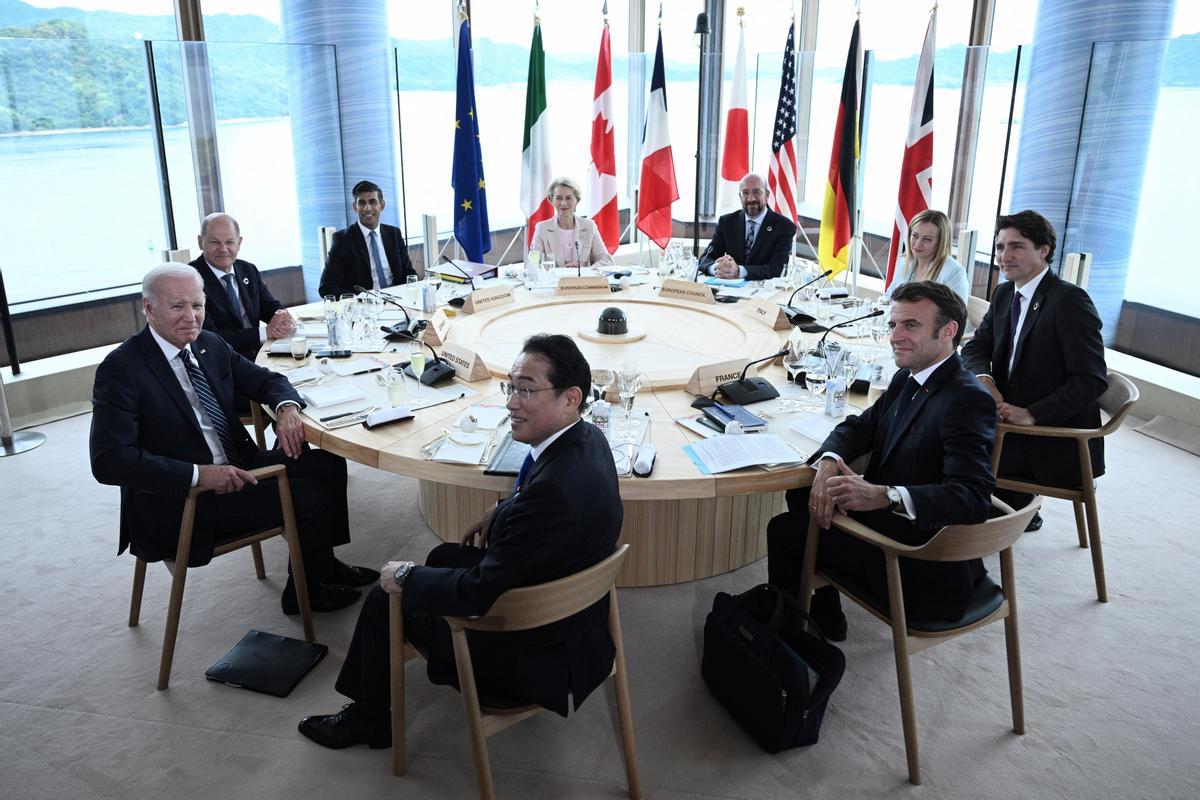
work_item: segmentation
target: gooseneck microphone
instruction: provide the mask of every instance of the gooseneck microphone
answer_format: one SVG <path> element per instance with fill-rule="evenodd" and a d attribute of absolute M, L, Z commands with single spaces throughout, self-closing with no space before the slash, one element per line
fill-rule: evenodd
<path fill-rule="evenodd" d="M 412 337 L 424 327 L 425 320 L 413 320 L 405 307 L 392 296 L 381 291 L 366 288 L 359 285 L 352 286 L 356 293 L 372 295 L 380 299 L 385 303 L 399 307 L 406 317 L 403 331 L 396 331 L 392 328 L 384 328 L 390 332 L 397 332 Z"/>
<path fill-rule="evenodd" d="M 466 270 L 461 267 L 448 257 L 443 254 L 439 259 L 439 264 L 448 264 L 458 271 L 459 274 L 467 279 L 472 291 L 476 290 L 472 275 Z"/>
<path fill-rule="evenodd" d="M 433 357 L 432 361 L 427 363 L 422 374 L 418 376 L 414 374 L 411 364 L 405 367 L 404 373 L 418 379 L 423 385 L 434 386 L 453 376 L 455 371 L 453 367 L 443 358 L 437 352 L 430 344 L 414 334 L 396 330 L 385 326 L 380 329 L 386 332 L 395 334 L 421 344 L 428 348 Z M 422 320 L 418 322 L 426 322 Z"/>
<path fill-rule="evenodd" d="M 780 395 L 773 385 L 762 377 L 745 378 L 750 366 L 774 359 L 787 353 L 789 349 L 785 347 L 780 350 L 765 357 L 747 363 L 738 380 L 728 382 L 718 386 L 717 390 L 735 404 L 744 405 L 776 398 Z"/>
<path fill-rule="evenodd" d="M 798 293 L 809 286 L 830 276 L 834 270 L 829 269 L 798 287 L 792 294 L 786 304 L 781 305 L 781 309 L 791 325 L 798 325 L 810 323 L 815 321 L 814 317 L 795 308 L 792 304 Z"/>
<path fill-rule="evenodd" d="M 882 316 L 885 312 L 881 309 L 875 309 L 869 313 L 856 318 L 846 320 L 829 327 L 822 336 L 817 345 L 816 349 L 818 353 L 823 355 L 825 351 L 825 342 L 830 332 L 837 328 L 844 327 L 863 320 L 875 317 Z"/>

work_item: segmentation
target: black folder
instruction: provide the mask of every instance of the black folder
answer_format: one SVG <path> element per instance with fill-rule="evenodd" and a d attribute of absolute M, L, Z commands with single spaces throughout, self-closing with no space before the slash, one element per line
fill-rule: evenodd
<path fill-rule="evenodd" d="M 299 682 L 329 650 L 325 644 L 312 643 L 280 635 L 250 630 L 234 647 L 205 672 L 207 679 L 280 697 L 286 697 Z"/>
<path fill-rule="evenodd" d="M 507 475 L 516 476 L 518 473 L 527 453 L 532 449 L 528 444 L 513 440 L 511 433 L 508 433 L 498 447 L 484 470 L 485 475 Z"/>

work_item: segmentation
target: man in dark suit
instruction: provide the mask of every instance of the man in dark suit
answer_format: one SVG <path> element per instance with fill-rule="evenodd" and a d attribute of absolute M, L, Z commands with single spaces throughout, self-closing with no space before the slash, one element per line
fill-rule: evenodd
<path fill-rule="evenodd" d="M 242 241 L 239 224 L 231 215 L 215 212 L 202 221 L 198 242 L 203 255 L 190 263 L 203 278 L 206 303 L 204 329 L 217 333 L 244 357 L 253 361 L 265 339 L 289 338 L 296 329 L 297 322 L 268 289 L 255 265 L 237 258 Z M 260 331 L 259 322 L 266 322 L 268 326 Z"/>
<path fill-rule="evenodd" d="M 798 589 L 810 515 L 815 515 L 822 530 L 817 559 L 820 566 L 860 579 L 886 604 L 887 593 L 882 552 L 837 530 L 827 530 L 836 508 L 903 544 L 922 544 L 945 525 L 979 523 L 988 518 L 994 479 L 989 458 L 995 431 L 994 403 L 973 375 L 966 371 L 955 351 L 965 324 L 966 310 L 960 298 L 944 284 L 927 281 L 903 284 L 892 297 L 890 341 L 899 370 L 882 397 L 862 414 L 850 417 L 836 427 L 818 449 L 813 461 L 816 471 L 811 489 L 788 492 L 789 512 L 774 518 L 768 526 L 768 581 L 793 595 Z M 922 562 L 900 558 L 907 610 L 917 615 L 955 620 L 964 614 L 976 582 L 986 574 L 981 562 Z M 838 641 L 845 639 L 846 625 L 836 589 L 824 586 L 813 595 L 813 613 L 825 634 Z M 871 457 L 862 476 L 855 474 L 846 464 L 869 452 Z"/>
<path fill-rule="evenodd" d="M 1000 420 L 1011 424 L 1093 428 L 1101 424 L 1098 400 L 1108 386 L 1100 317 L 1085 290 L 1059 279 L 1049 269 L 1057 240 L 1052 226 L 1042 215 L 1029 210 L 998 218 L 995 246 L 996 261 L 1006 280 L 995 290 L 989 309 L 974 336 L 962 349 L 965 367 L 976 374 L 994 398 Z M 1066 487 L 1078 486 L 1081 479 L 1075 441 L 1008 434 L 1004 440 L 998 476 Z M 1098 477 L 1104 473 L 1102 437 L 1089 442 L 1094 473 Z M 1000 490 L 996 494 L 1018 508 L 1029 503 L 1032 496 Z M 1032 531 L 1041 527 L 1040 514 L 1029 524 Z"/>
<path fill-rule="evenodd" d="M 325 747 L 340 748 L 362 743 L 384 748 L 390 744 L 389 711 L 388 593 L 402 593 L 406 638 L 428 653 L 428 675 L 435 684 L 458 684 L 449 629 L 440 616 L 484 615 L 498 596 L 510 588 L 555 580 L 594 565 L 613 553 L 622 524 L 623 512 L 612 455 L 604 435 L 580 416 L 591 386 L 589 365 L 570 337 L 539 334 L 527 339 L 502 389 L 507 394 L 513 437 L 534 447 L 517 478 L 512 494 L 495 505 L 466 534 L 462 544 L 442 544 L 432 550 L 424 567 L 408 562 L 385 563 L 380 584 L 367 597 L 335 688 L 354 701 L 336 714 L 305 717 L 298 727 L 302 733 Z M 497 634 L 469 632 L 475 675 L 485 690 L 567 714 L 569 694 L 576 708 L 611 671 L 615 650 L 607 629 L 608 602 L 606 598 L 558 623 L 522 632 Z"/>
<path fill-rule="evenodd" d="M 358 222 L 333 235 L 325 266 L 319 283 L 319 293 L 323 296 L 354 292 L 358 286 L 380 290 L 393 285 L 404 285 L 408 276 L 416 274 L 409 258 L 405 241 L 398 227 L 380 223 L 380 215 L 386 205 L 379 185 L 363 180 L 352 187 L 353 207 L 358 217 Z"/>
<path fill-rule="evenodd" d="M 148 562 L 175 558 L 183 504 L 191 486 L 215 490 L 201 495 L 188 566 L 201 566 L 211 561 L 214 546 L 239 534 L 281 524 L 275 481 L 260 483 L 246 470 L 285 462 L 292 490 L 312 610 L 332 611 L 353 603 L 360 593 L 349 586 L 371 584 L 379 575 L 373 570 L 347 565 L 334 558 L 332 547 L 349 541 L 345 459 L 306 447 L 300 418 L 301 400 L 287 380 L 242 358 L 218 335 L 202 330 L 205 305 L 202 279 L 192 266 L 170 263 L 152 269 L 143 280 L 143 308 L 149 324 L 107 356 L 97 370 L 94 387 L 90 451 L 93 476 L 102 483 L 121 486 L 121 530 L 118 554 L 127 548 Z M 237 420 L 233 399 L 236 392 L 277 410 L 277 450 L 260 451 Z M 294 585 L 290 574 L 281 599 L 284 613 L 299 613 Z"/>
<path fill-rule="evenodd" d="M 763 280 L 781 275 L 792 251 L 792 244 L 797 228 L 791 221 L 768 208 L 769 189 L 761 176 L 752 173 L 745 176 L 738 185 L 742 210 L 721 216 L 713 237 L 700 262 L 702 272 L 722 278 L 756 280 Z"/>

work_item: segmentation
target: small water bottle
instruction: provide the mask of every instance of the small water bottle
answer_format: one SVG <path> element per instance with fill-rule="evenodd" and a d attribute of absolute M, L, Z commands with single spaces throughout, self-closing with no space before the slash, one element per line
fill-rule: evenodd
<path fill-rule="evenodd" d="M 607 433 L 609 426 L 611 414 L 611 406 L 606 400 L 596 400 L 592 405 L 591 415 L 593 424 L 602 431 Z"/>
<path fill-rule="evenodd" d="M 433 314 L 437 308 L 437 298 L 436 289 L 430 282 L 425 282 L 421 290 L 422 308 L 423 313 L 428 314 Z"/>

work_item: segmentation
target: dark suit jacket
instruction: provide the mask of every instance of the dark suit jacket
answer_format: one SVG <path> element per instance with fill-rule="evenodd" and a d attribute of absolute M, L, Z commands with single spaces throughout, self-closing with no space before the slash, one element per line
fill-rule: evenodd
<path fill-rule="evenodd" d="M 404 586 L 404 613 L 456 616 L 485 614 L 499 595 L 513 587 L 543 583 L 575 573 L 612 555 L 622 526 L 623 512 L 612 455 L 606 437 L 589 422 L 580 421 L 553 443 L 534 463 L 519 494 L 500 502 L 488 533 L 488 546 L 478 566 L 463 569 L 415 567 Z M 568 691 L 572 693 L 576 708 L 611 671 L 615 650 L 607 629 L 608 602 L 606 597 L 589 608 L 552 625 L 516 633 L 469 633 L 476 674 L 505 691 L 566 715 Z M 456 682 L 453 656 L 448 637 L 436 639 L 429 660 L 429 677 L 437 683 Z"/>
<path fill-rule="evenodd" d="M 111 352 L 98 367 L 94 384 L 90 450 L 92 473 L 100 483 L 121 486 L 121 525 L 119 553 L 132 544 L 132 552 L 151 561 L 174 556 L 183 505 L 192 480 L 194 465 L 214 462 L 191 406 L 163 353 L 147 327 Z M 204 330 L 190 348 L 231 424 L 241 458 L 248 464 L 258 462 L 260 451 L 236 417 L 234 392 L 273 407 L 287 399 L 304 405 L 286 379 L 243 358 L 218 335 Z M 190 563 L 194 567 L 212 560 L 213 526 L 197 524 Z"/>
<path fill-rule="evenodd" d="M 354 292 L 354 285 L 372 287 L 372 271 L 367 242 L 358 223 L 356 222 L 347 228 L 336 232 L 332 238 L 326 264 L 320 279 L 319 292 L 322 296 Z M 405 241 L 399 228 L 381 223 L 379 227 L 382 250 L 392 272 L 392 285 L 404 285 L 407 276 L 416 274 L 409 258 Z"/>
<path fill-rule="evenodd" d="M 884 395 L 861 415 L 849 417 L 832 431 L 815 453 L 835 452 L 849 462 L 870 451 L 864 478 L 873 484 L 906 486 L 914 504 L 915 522 L 886 510 L 850 514 L 890 537 L 906 544 L 924 544 L 941 526 L 978 523 L 988 518 L 994 481 L 990 460 L 996 417 L 993 399 L 972 374 L 964 370 L 959 356 L 953 355 L 932 374 L 908 406 L 896 432 L 889 435 L 898 400 L 910 371 L 899 370 Z M 922 562 L 900 559 L 907 606 L 917 614 L 957 619 L 964 611 L 976 580 L 985 574 L 981 562 Z M 877 597 L 887 599 L 886 584 L 882 570 L 867 572 L 868 585 Z"/>
<path fill-rule="evenodd" d="M 747 254 L 745 248 L 746 215 L 744 211 L 733 212 L 720 217 L 713 237 L 700 262 L 700 268 L 706 272 L 719 257 L 727 254 L 747 270 L 746 280 L 763 280 L 781 275 L 792 251 L 792 242 L 796 233 L 796 227 L 790 220 L 769 209 L 756 235 L 752 250 Z"/>
<path fill-rule="evenodd" d="M 964 364 L 973 374 L 990 374 L 1007 402 L 1029 409 L 1038 425 L 1084 428 L 1098 427 L 1101 421 L 1098 400 L 1107 387 L 1107 374 L 1101 330 L 1101 321 L 1087 292 L 1048 271 L 1037 287 L 1018 338 L 1011 373 L 1009 369 L 1010 311 L 1016 284 L 1004 282 L 995 290 L 990 307 L 974 335 L 963 348 Z M 999 474 L 1034 478 L 1038 483 L 1062 486 L 1079 486 L 1080 478 L 1076 446 L 1073 441 L 1009 434 L 1005 438 Z M 1104 474 L 1103 439 L 1097 437 L 1090 444 L 1094 475 Z"/>
<path fill-rule="evenodd" d="M 241 302 L 247 314 L 256 324 L 249 328 L 244 327 L 240 315 L 230 301 L 225 287 L 215 276 L 203 256 L 189 263 L 202 275 L 206 295 L 204 328 L 219 335 L 244 357 L 254 361 L 261 346 L 257 322 L 268 322 L 283 306 L 270 292 L 255 265 L 239 259 L 234 262 L 233 271 Z"/>

